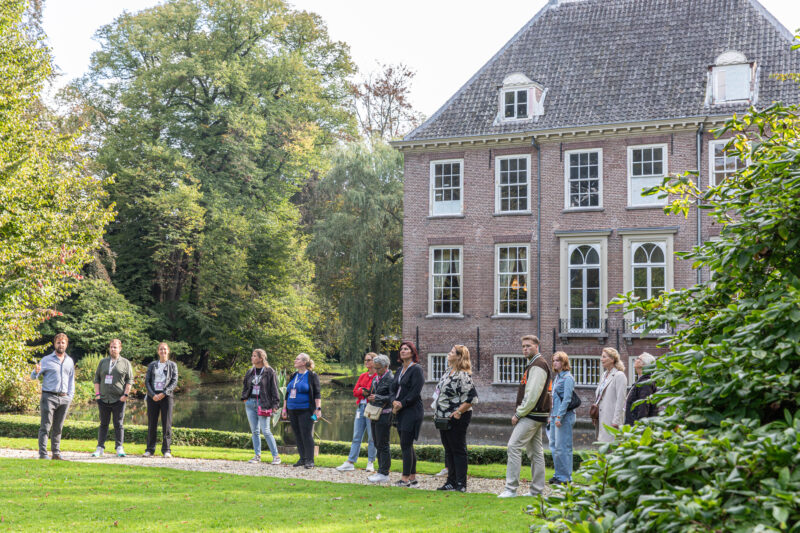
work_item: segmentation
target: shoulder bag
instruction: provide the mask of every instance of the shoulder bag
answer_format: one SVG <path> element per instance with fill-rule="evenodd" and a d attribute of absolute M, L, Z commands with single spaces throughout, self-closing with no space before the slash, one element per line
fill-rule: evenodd
<path fill-rule="evenodd" d="M 382 407 L 378 406 L 368 403 L 365 407 L 364 411 L 364 415 L 368 420 L 378 421 L 380 418 L 382 410 Z"/>

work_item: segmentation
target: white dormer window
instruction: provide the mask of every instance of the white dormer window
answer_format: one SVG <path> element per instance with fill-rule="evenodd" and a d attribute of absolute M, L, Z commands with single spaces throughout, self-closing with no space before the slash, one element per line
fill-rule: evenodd
<path fill-rule="evenodd" d="M 543 103 L 547 90 L 521 73 L 514 73 L 505 78 L 499 92 L 499 110 L 495 124 L 506 122 L 535 119 L 543 114 Z"/>
<path fill-rule="evenodd" d="M 707 98 L 710 104 L 718 104 L 748 102 L 755 103 L 756 88 L 755 79 L 755 64 L 748 61 L 742 53 L 735 51 L 729 51 L 720 55 L 715 61 L 715 65 L 710 68 L 710 74 Z"/>

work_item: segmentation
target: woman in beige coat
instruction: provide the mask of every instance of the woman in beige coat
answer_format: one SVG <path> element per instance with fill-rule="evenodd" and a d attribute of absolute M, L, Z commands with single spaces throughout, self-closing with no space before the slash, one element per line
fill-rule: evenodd
<path fill-rule="evenodd" d="M 612 442 L 615 438 L 606 430 L 605 425 L 617 428 L 623 424 L 624 420 L 626 402 L 627 380 L 618 350 L 607 346 L 602 352 L 601 362 L 604 372 L 596 390 L 595 401 L 598 405 L 599 411 L 599 419 L 597 440 L 601 442 Z"/>

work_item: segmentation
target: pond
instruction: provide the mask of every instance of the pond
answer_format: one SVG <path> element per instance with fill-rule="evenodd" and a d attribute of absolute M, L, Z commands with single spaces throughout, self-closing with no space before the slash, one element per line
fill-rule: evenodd
<path fill-rule="evenodd" d="M 202 385 L 176 398 L 173 416 L 173 426 L 180 427 L 214 429 L 223 431 L 250 432 L 243 403 L 238 399 L 242 388 L 238 383 Z M 323 389 L 323 410 L 324 420 L 318 424 L 315 431 L 324 440 L 351 442 L 355 408 L 355 402 L 350 390 L 332 385 Z M 468 443 L 475 445 L 506 445 L 513 429 L 509 420 L 473 418 L 468 432 Z M 129 402 L 125 417 L 126 423 L 147 425 L 145 400 L 134 399 Z M 98 421 L 98 409 L 92 404 L 74 407 L 68 418 L 75 420 Z M 594 430 L 576 427 L 574 431 L 574 445 L 576 449 L 590 448 L 594 439 Z M 423 424 L 419 442 L 423 444 L 441 444 L 440 435 L 429 419 Z M 290 430 L 288 423 L 281 425 L 274 433 L 283 435 Z M 397 433 L 392 431 L 392 443 L 399 443 Z"/>

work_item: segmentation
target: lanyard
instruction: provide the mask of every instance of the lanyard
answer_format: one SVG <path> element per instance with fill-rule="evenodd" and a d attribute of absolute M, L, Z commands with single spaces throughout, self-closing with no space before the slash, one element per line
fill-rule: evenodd
<path fill-rule="evenodd" d="M 118 361 L 119 360 L 110 359 L 108 373 L 111 374 Z"/>
<path fill-rule="evenodd" d="M 264 370 L 265 369 L 261 368 L 259 373 L 257 370 L 254 370 L 252 381 L 254 385 L 259 382 L 264 371 Z"/>
<path fill-rule="evenodd" d="M 293 382 L 292 388 L 296 389 L 297 388 L 298 380 L 301 376 L 305 376 L 308 372 L 306 372 L 302 374 L 296 374 L 295 378 Z"/>

